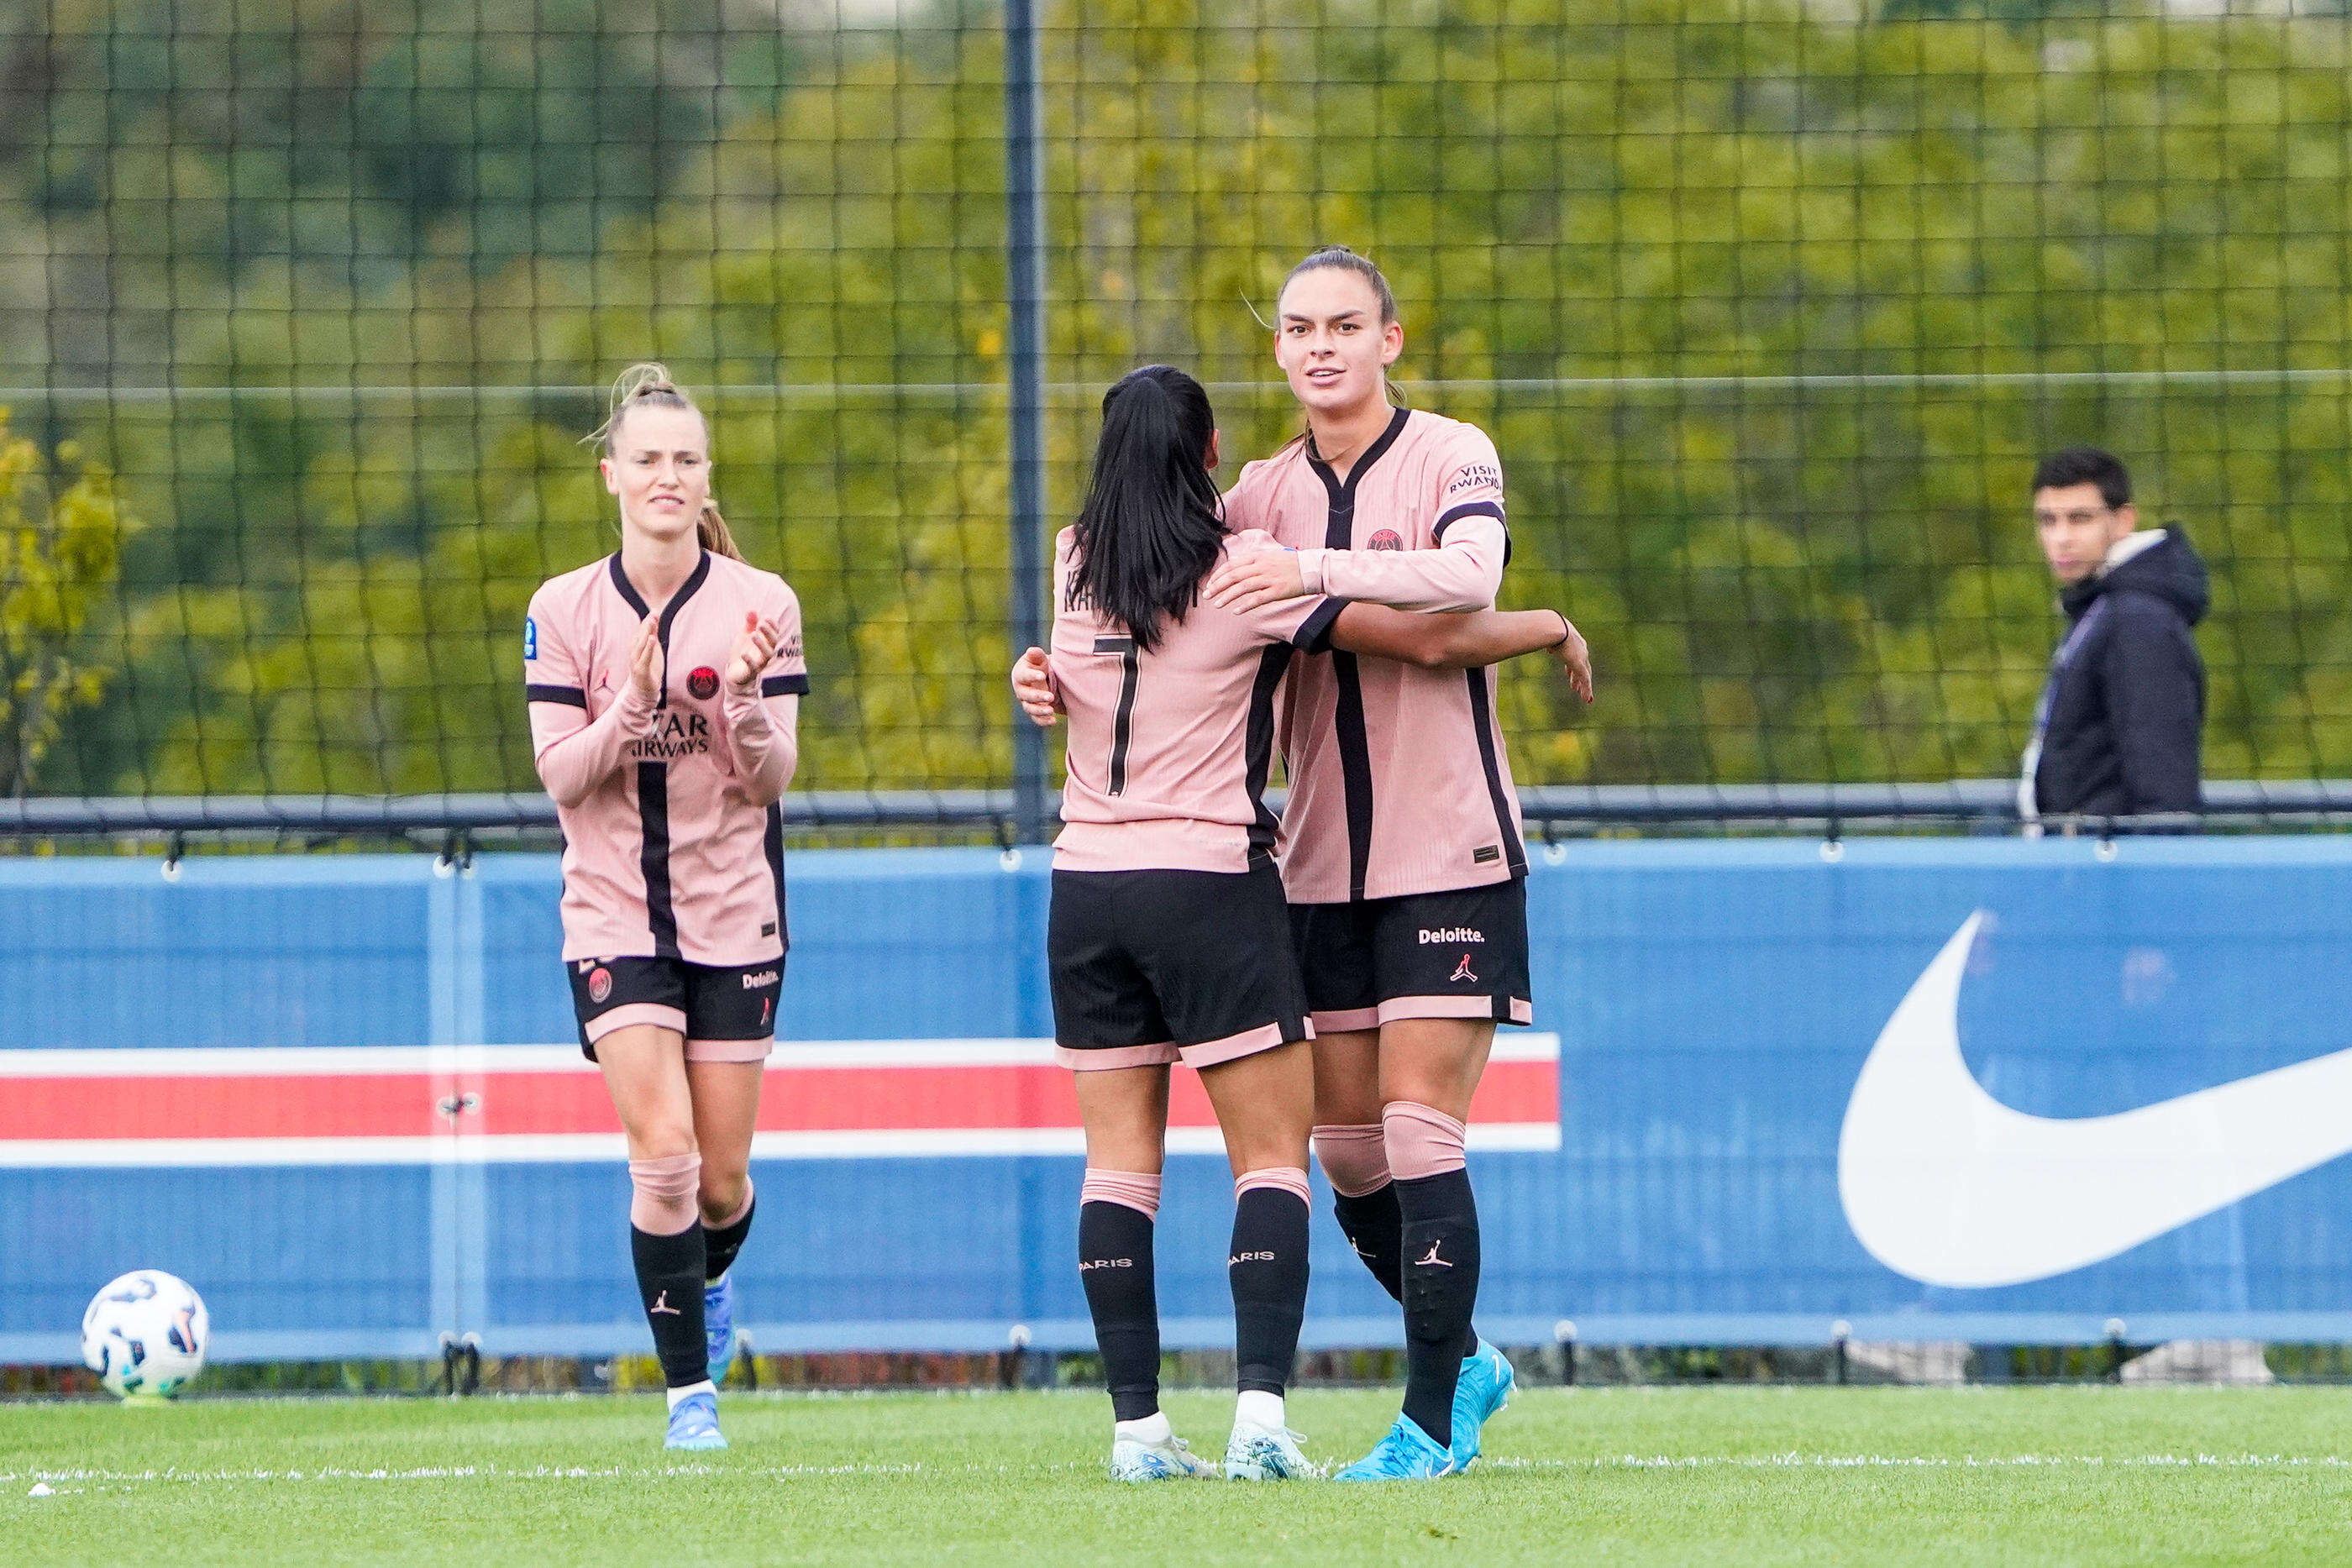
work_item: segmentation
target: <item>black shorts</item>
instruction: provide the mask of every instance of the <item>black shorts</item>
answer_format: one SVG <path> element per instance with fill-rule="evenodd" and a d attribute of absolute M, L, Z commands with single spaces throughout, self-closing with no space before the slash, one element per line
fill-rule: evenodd
<path fill-rule="evenodd" d="M 1463 1018 L 1523 1025 L 1532 1022 L 1525 882 L 1517 878 L 1482 887 L 1353 903 L 1291 905 L 1289 914 L 1315 1026 L 1322 1033 L 1364 1030 L 1402 1018 Z"/>
<path fill-rule="evenodd" d="M 742 967 L 703 966 L 673 958 L 645 956 L 576 959 L 566 962 L 584 1056 L 596 1061 L 594 1042 L 613 1030 L 636 1024 L 653 1024 L 683 1034 L 688 1061 L 764 1061 L 772 1045 L 785 956 L 781 954 L 772 961 Z"/>
<path fill-rule="evenodd" d="M 1053 873 L 1048 947 L 1058 1056 L 1065 1064 L 1081 1070 L 1185 1061 L 1197 1069 L 1311 1037 L 1303 987 L 1291 943 L 1278 872 L 1270 864 L 1234 873 L 1165 869 Z"/>

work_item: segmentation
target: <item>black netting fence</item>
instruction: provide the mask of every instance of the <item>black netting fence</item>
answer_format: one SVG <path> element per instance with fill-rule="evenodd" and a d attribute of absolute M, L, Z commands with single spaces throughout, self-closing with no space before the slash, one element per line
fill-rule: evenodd
<path fill-rule="evenodd" d="M 1603 689 L 1589 714 L 1532 661 L 1505 683 L 1515 773 L 1524 785 L 1895 784 L 2011 775 L 2058 622 L 2026 507 L 2035 456 L 2084 440 L 2130 461 L 2149 517 L 2180 524 L 2214 568 L 2209 776 L 2300 781 L 2352 773 L 2352 98 L 2344 17 L 2068 5 L 1828 7 L 1752 0 L 1627 0 L 1604 13 L 1484 0 L 1186 5 L 1122 0 L 1041 12 L 1047 530 L 1076 497 L 1101 387 L 1140 361 L 1174 361 L 1213 383 L 1231 454 L 1265 453 L 1298 423 L 1254 313 L 1311 244 L 1345 240 L 1383 263 L 1403 306 L 1405 395 L 1488 428 L 1503 454 L 1517 549 L 1506 601 L 1566 608 L 1591 637 Z M 751 555 L 786 572 L 806 605 L 812 668 L 801 786 L 852 793 L 1011 786 L 1009 375 L 1004 18 L 978 4 L 369 0 L 47 0 L 0 37 L 0 790 L 29 797 L 530 790 L 519 625 L 534 585 L 612 547 L 609 502 L 578 442 L 622 364 L 665 358 L 712 410 L 719 495 Z"/>

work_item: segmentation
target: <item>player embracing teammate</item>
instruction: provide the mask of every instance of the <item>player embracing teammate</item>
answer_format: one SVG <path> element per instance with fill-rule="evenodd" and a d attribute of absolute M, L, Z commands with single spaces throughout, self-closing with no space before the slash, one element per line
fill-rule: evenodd
<path fill-rule="evenodd" d="M 1297 663 L 1285 691 L 1282 737 L 1291 785 L 1278 852 L 1316 1032 L 1317 1153 L 1336 1192 L 1338 1218 L 1358 1254 L 1403 1310 L 1409 1365 L 1403 1409 L 1389 1434 L 1339 1479 L 1419 1479 L 1461 1470 L 1478 1456 L 1480 1427 L 1508 1400 L 1513 1369 L 1471 1326 L 1480 1272 L 1480 1228 L 1465 1159 L 1465 1121 L 1498 1024 L 1531 1022 L 1522 824 L 1496 715 L 1492 670 L 1433 670 L 1339 650 Z M 1229 563 L 1209 584 L 1210 603 L 1252 614 L 1316 593 L 1429 612 L 1475 610 L 1493 603 L 1509 550 L 1499 461 L 1490 440 L 1474 425 L 1390 405 L 1385 373 L 1403 347 L 1393 294 L 1371 261 L 1342 246 L 1312 253 L 1291 272 L 1277 300 L 1276 355 L 1307 415 L 1306 434 L 1269 459 L 1246 466 L 1225 503 L 1234 526 L 1265 528 L 1292 549 Z M 1589 665 L 1579 674 L 1579 692 L 1590 701 Z"/>
<path fill-rule="evenodd" d="M 563 835 L 562 950 L 585 1054 L 598 1064 L 626 1134 L 632 1190 L 629 1220 L 634 1268 L 669 1396 L 667 1448 L 723 1448 L 714 1389 L 734 1356 L 732 1264 L 751 1227 L 754 1198 L 748 1168 L 764 1063 L 772 1045 L 788 935 L 779 800 L 795 770 L 797 698 L 808 689 L 797 599 L 779 577 L 744 563 L 710 495 L 709 431 L 701 413 L 659 365 L 637 365 L 621 378 L 601 440 L 603 478 L 619 504 L 619 551 L 545 582 L 533 596 L 525 630 L 525 676 L 537 771 L 557 805 Z"/>
<path fill-rule="evenodd" d="M 1276 695 L 1300 652 L 1324 649 L 1461 678 L 1506 656 L 1552 646 L 1583 683 L 1581 640 L 1556 612 L 1425 616 L 1255 584 L 1252 563 L 1297 560 L 1260 531 L 1234 532 L 1208 476 L 1217 462 L 1216 433 L 1206 394 L 1182 371 L 1152 365 L 1111 388 L 1086 507 L 1056 543 L 1056 616 L 1051 656 L 1032 649 L 1014 669 L 1015 692 L 1038 723 L 1070 716 L 1063 831 L 1056 842 L 1049 939 L 1057 1046 L 1076 1077 L 1088 1154 L 1080 1207 L 1080 1269 L 1115 1409 L 1112 1474 L 1127 1480 L 1209 1473 L 1160 1413 L 1152 1236 L 1161 1184 L 1171 1062 L 1200 1069 L 1235 1173 L 1236 1208 L 1228 1269 L 1234 1304 L 1240 1395 L 1223 1472 L 1234 1479 L 1312 1475 L 1282 1414 L 1307 1289 L 1307 1150 L 1320 1092 L 1310 1008 L 1274 857 L 1277 826 L 1259 799 L 1272 761 Z M 1420 599 L 1361 583 L 1358 597 Z M 1218 604 L 1215 583 L 1236 584 Z"/>

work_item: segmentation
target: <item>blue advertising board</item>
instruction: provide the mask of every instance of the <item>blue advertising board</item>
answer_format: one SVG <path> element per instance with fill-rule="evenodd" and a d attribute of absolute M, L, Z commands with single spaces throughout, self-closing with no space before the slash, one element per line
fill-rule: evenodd
<path fill-rule="evenodd" d="M 1842 1322 L 1857 1339 L 2094 1340 L 2120 1317 L 2133 1337 L 2352 1338 L 2352 839 L 1578 841 L 1530 854 L 1537 1027 L 1507 1036 L 1472 1144 L 1486 1240 L 1480 1322 L 1490 1339 L 1545 1341 L 1565 1322 L 1587 1343 L 1825 1343 Z M 457 872 L 421 857 L 204 857 L 165 881 L 152 860 L 0 862 L 0 1360 L 71 1361 L 90 1291 L 128 1268 L 167 1268 L 206 1295 L 221 1357 L 431 1354 L 444 1333 L 478 1333 L 490 1353 L 604 1354 L 645 1346 L 627 1266 L 625 1170 L 594 1072 L 579 1060 L 557 953 L 554 860 L 514 854 Z M 761 1218 L 738 1276 L 761 1349 L 965 1349 L 1090 1344 L 1075 1266 L 1080 1144 L 1046 1040 L 1044 855 L 943 850 L 809 852 L 793 858 L 793 944 L 754 1166 Z M 1175 1131 L 1158 1244 L 1160 1303 L 1171 1346 L 1231 1343 L 1223 1251 L 1232 1191 L 1213 1133 L 1193 1115 Z M 1397 1343 L 1397 1317 L 1330 1223 L 1320 1179 L 1307 1344 Z"/>

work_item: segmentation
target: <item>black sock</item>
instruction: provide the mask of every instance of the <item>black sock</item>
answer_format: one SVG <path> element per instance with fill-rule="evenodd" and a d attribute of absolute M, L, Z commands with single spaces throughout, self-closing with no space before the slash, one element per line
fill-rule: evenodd
<path fill-rule="evenodd" d="M 1433 1439 L 1450 1446 L 1452 1407 L 1460 1364 L 1475 1301 L 1479 1274 L 1479 1228 L 1467 1171 L 1454 1170 L 1432 1176 L 1394 1183 L 1403 1218 L 1403 1306 L 1407 1338 L 1408 1382 L 1403 1409 Z"/>
<path fill-rule="evenodd" d="M 730 1224 L 720 1228 L 703 1227 L 706 1282 L 714 1282 L 727 1272 L 740 1252 L 750 1231 L 756 1205 L 756 1194 L 748 1198 L 739 1218 Z"/>
<path fill-rule="evenodd" d="M 1401 1271 L 1402 1219 L 1394 1181 L 1389 1181 L 1367 1195 L 1357 1197 L 1335 1194 L 1334 1207 L 1339 1225 L 1358 1257 L 1391 1298 L 1402 1302 Z"/>
<path fill-rule="evenodd" d="M 1283 1394 L 1292 1371 L 1307 1290 L 1309 1212 L 1305 1202 L 1294 1192 L 1276 1187 L 1254 1187 L 1238 1195 L 1232 1235 L 1228 1270 L 1236 1322 L 1237 1386 L 1241 1389 Z"/>
<path fill-rule="evenodd" d="M 1146 1418 L 1159 1409 L 1160 1337 L 1153 1265 L 1154 1219 L 1124 1203 L 1097 1201 L 1081 1203 L 1079 1225 L 1079 1267 L 1117 1421 Z"/>
<path fill-rule="evenodd" d="M 1402 1215 L 1393 1180 L 1369 1194 L 1355 1197 L 1335 1193 L 1335 1214 L 1356 1255 L 1391 1298 L 1402 1303 Z M 1465 1322 L 1460 1355 L 1465 1359 L 1476 1349 L 1475 1328 Z"/>
<path fill-rule="evenodd" d="M 631 1246 L 635 1272 L 667 1386 L 675 1388 L 709 1381 L 702 1293 L 704 1283 L 704 1246 L 702 1228 L 697 1223 L 674 1235 L 654 1235 L 631 1226 Z"/>

